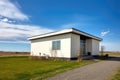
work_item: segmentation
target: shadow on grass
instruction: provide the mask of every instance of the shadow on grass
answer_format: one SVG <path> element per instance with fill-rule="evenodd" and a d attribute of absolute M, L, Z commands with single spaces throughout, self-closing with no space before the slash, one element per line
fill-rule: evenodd
<path fill-rule="evenodd" d="M 110 56 L 110 58 L 109 56 L 107 60 L 114 61 L 120 61 L 120 56 Z"/>
<path fill-rule="evenodd" d="M 108 57 L 102 56 L 94 56 L 94 59 L 106 60 L 111 61 L 120 61 L 120 56 L 106 56 Z"/>

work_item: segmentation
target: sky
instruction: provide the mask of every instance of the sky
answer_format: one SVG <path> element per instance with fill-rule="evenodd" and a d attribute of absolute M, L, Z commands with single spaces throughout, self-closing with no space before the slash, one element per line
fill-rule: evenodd
<path fill-rule="evenodd" d="M 64 29 L 69 28 L 75 28 L 85 32 L 89 33 L 98 37 L 102 38 L 103 40 L 104 41 L 100 42 L 100 46 L 105 46 L 105 50 L 108 51 L 120 51 L 120 5 L 120 0 L 28 0 L 0 0 L 0 51 L 10 51 L 29 52 L 30 50 L 30 42 L 27 38 L 31 36 L 50 32 Z"/>

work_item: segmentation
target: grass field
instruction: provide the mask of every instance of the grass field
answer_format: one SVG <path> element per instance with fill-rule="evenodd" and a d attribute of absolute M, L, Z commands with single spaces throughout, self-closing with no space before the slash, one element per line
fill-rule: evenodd
<path fill-rule="evenodd" d="M 110 56 L 120 56 L 120 52 L 105 52 L 103 53 L 104 55 L 107 54 Z"/>
<path fill-rule="evenodd" d="M 120 67 L 117 72 L 113 77 L 112 80 L 120 80 Z M 111 56 L 120 56 L 120 52 L 107 52 L 104 54 L 109 54 Z"/>
<path fill-rule="evenodd" d="M 3 56 L 29 56 L 30 54 L 30 52 L 8 52 L 0 51 L 0 57 Z"/>
<path fill-rule="evenodd" d="M 31 60 L 27 57 L 0 57 L 0 80 L 41 80 L 48 77 L 64 71 L 65 71 L 78 67 L 93 63 L 95 62 L 92 61 L 80 61 L 82 62 L 74 61 L 64 61 L 56 60 L 58 61 L 48 60 Z"/>
<path fill-rule="evenodd" d="M 115 75 L 114 75 L 112 80 L 120 80 L 120 67 Z"/>

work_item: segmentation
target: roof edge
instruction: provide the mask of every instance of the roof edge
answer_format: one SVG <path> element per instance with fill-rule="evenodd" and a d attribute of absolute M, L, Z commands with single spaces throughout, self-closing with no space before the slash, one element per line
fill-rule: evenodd
<path fill-rule="evenodd" d="M 45 37 L 57 35 L 61 34 L 68 33 L 72 32 L 75 33 L 89 37 L 97 40 L 102 41 L 102 38 L 100 38 L 85 32 L 74 28 L 70 28 L 68 29 L 67 29 L 56 31 L 43 34 L 30 37 L 28 37 L 28 40 L 31 40 Z"/>

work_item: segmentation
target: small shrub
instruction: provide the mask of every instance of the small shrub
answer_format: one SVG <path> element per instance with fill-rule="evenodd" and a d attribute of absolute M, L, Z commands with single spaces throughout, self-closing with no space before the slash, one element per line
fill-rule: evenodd
<path fill-rule="evenodd" d="M 99 58 L 103 60 L 108 59 L 109 55 L 107 54 L 100 56 L 101 57 Z"/>
<path fill-rule="evenodd" d="M 108 58 L 109 56 L 109 54 L 105 54 L 105 57 Z"/>
<path fill-rule="evenodd" d="M 77 53 L 78 61 L 82 61 L 83 59 L 81 54 L 79 52 L 78 55 Z"/>
<path fill-rule="evenodd" d="M 86 53 L 88 54 L 89 57 L 91 54 L 91 52 Z"/>

